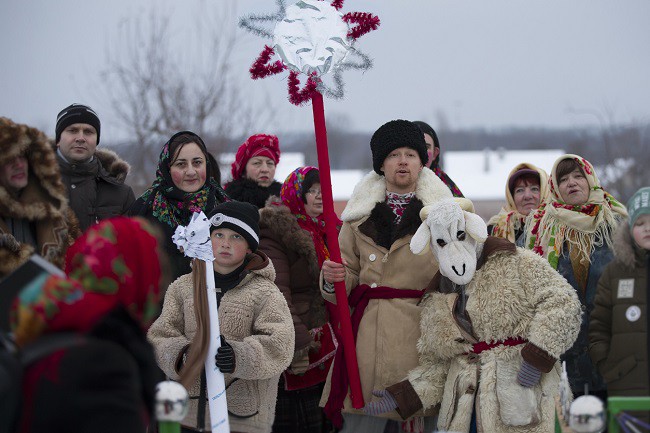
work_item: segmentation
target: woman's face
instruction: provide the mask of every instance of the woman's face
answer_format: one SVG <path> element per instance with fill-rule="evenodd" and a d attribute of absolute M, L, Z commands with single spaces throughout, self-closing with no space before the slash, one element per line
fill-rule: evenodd
<path fill-rule="evenodd" d="M 266 187 L 270 186 L 274 180 L 276 165 L 273 159 L 263 156 L 256 156 L 249 159 L 245 168 L 245 177 L 256 182 L 261 186 Z"/>
<path fill-rule="evenodd" d="M 428 134 L 424 133 L 424 137 L 426 145 L 428 158 L 424 166 L 426 167 L 430 167 L 431 163 L 438 157 L 440 150 L 439 148 L 435 147 L 434 141 L 432 137 Z"/>
<path fill-rule="evenodd" d="M 189 193 L 196 192 L 204 186 L 206 179 L 206 159 L 201 149 L 197 144 L 192 142 L 182 145 L 178 154 L 170 166 L 170 172 L 174 185 L 181 190 Z"/>
<path fill-rule="evenodd" d="M 540 182 L 530 178 L 519 178 L 515 183 L 512 194 L 515 205 L 518 212 L 523 215 L 528 215 L 530 212 L 538 207 L 540 200 Z"/>
<path fill-rule="evenodd" d="M 635 242 L 639 247 L 646 250 L 650 250 L 650 214 L 645 214 L 638 217 L 632 229 L 632 235 Z"/>
<path fill-rule="evenodd" d="M 323 211 L 323 204 L 322 200 L 321 187 L 320 183 L 314 183 L 305 195 L 305 201 L 304 205 L 306 213 L 310 216 L 315 218 L 321 215 Z"/>
<path fill-rule="evenodd" d="M 588 181 L 581 169 L 576 167 L 573 171 L 561 177 L 558 181 L 559 183 L 558 188 L 562 199 L 566 204 L 574 206 L 585 204 L 589 197 L 589 186 Z"/>

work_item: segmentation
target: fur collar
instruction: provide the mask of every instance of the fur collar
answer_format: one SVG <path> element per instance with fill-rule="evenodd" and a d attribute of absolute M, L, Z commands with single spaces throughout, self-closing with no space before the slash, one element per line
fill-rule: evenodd
<path fill-rule="evenodd" d="M 369 217 L 359 226 L 359 230 L 364 234 L 372 239 L 376 244 L 385 248 L 388 250 L 395 241 L 407 235 L 414 235 L 421 223 L 419 213 L 423 206 L 421 201 L 414 197 L 405 208 L 400 222 L 395 226 L 393 223 L 395 215 L 389 205 L 384 202 L 377 203 L 371 212 Z"/>
<path fill-rule="evenodd" d="M 378 203 L 385 201 L 386 187 L 386 181 L 384 176 L 372 171 L 364 176 L 354 189 L 351 197 L 345 209 L 342 214 L 342 220 L 348 222 L 357 220 L 369 215 Z M 415 196 L 425 206 L 430 205 L 444 198 L 452 198 L 452 194 L 446 185 L 429 169 L 423 168 L 420 172 L 416 187 Z"/>
<path fill-rule="evenodd" d="M 27 155 L 29 167 L 29 183 L 18 199 L 14 198 L 4 187 L 0 186 L 0 215 L 16 218 L 26 218 L 32 221 L 58 217 L 63 218 L 67 204 L 66 190 L 61 180 L 59 167 L 55 153 L 45 134 L 38 130 L 25 125 L 15 123 L 9 119 L 0 117 L 0 164 L 4 163 L 17 155 Z"/>
<path fill-rule="evenodd" d="M 97 149 L 95 155 L 108 176 L 114 179 L 120 183 L 124 183 L 125 180 L 130 170 L 130 165 L 124 160 L 119 157 L 114 151 L 104 148 L 100 149 Z"/>
<path fill-rule="evenodd" d="M 318 259 L 311 236 L 307 231 L 301 228 L 287 206 L 277 204 L 281 202 L 277 196 L 271 196 L 267 202 L 267 206 L 260 210 L 260 229 L 267 228 L 272 233 L 273 237 L 281 242 L 287 250 L 295 252 L 298 256 L 305 257 L 309 265 L 309 272 L 314 278 L 318 278 L 320 271 L 318 264 Z"/>
<path fill-rule="evenodd" d="M 279 196 L 282 184 L 274 180 L 270 186 L 266 187 L 261 186 L 256 182 L 247 178 L 241 178 L 236 180 L 235 180 L 226 185 L 225 190 L 229 197 L 235 200 L 251 203 L 259 209 L 264 207 L 266 201 L 271 195 L 275 195 Z"/>
<path fill-rule="evenodd" d="M 637 266 L 643 266 L 645 256 L 645 252 L 635 244 L 634 240 L 633 240 L 627 218 L 618 225 L 613 237 L 613 249 L 615 257 L 628 268 L 632 269 Z"/>

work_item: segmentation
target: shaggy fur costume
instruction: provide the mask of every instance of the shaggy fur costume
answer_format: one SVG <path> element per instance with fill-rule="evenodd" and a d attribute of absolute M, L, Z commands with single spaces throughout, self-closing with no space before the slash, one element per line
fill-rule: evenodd
<path fill-rule="evenodd" d="M 555 403 L 554 398 L 558 392 L 560 366 L 557 359 L 576 339 L 581 324 L 581 307 L 574 290 L 544 259 L 529 251 L 515 247 L 507 241 L 490 237 L 485 245 L 479 265 L 484 262 L 464 290 L 468 297 L 466 311 L 470 318 L 470 328 L 464 327 L 454 313 L 459 297 L 450 281 L 437 274 L 422 301 L 421 337 L 418 343 L 421 364 L 408 374 L 408 380 L 388 388 L 398 401 L 400 414 L 405 417 L 422 406 L 426 408 L 440 404 L 438 427 L 445 431 L 468 432 L 474 405 L 479 433 L 553 432 Z M 529 389 L 516 383 L 523 358 L 543 372 L 541 382 Z M 496 342 L 516 337 L 525 338 L 529 343 L 512 346 L 501 345 L 477 354 L 471 353 L 473 342 Z M 510 247 L 495 245 L 495 242 L 507 243 Z"/>
<path fill-rule="evenodd" d="M 0 277 L 3 277 L 27 260 L 31 254 L 37 253 L 61 268 L 67 248 L 80 233 L 75 215 L 69 207 L 64 185 L 61 181 L 58 163 L 51 145 L 43 133 L 26 125 L 18 124 L 6 118 L 0 118 L 0 166 L 18 156 L 25 155 L 29 165 L 29 183 L 22 191 L 19 198 L 14 198 L 4 187 L 0 186 L 0 216 L 28 220 L 33 227 L 37 248 L 27 244 L 17 242 L 2 219 L 0 217 Z"/>

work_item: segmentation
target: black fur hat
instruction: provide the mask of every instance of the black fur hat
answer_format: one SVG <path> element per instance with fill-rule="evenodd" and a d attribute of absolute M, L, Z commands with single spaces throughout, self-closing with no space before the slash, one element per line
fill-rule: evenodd
<path fill-rule="evenodd" d="M 372 154 L 374 171 L 380 175 L 384 174 L 381 168 L 385 159 L 389 153 L 398 148 L 405 147 L 416 150 L 423 165 L 428 159 L 426 144 L 423 133 L 419 127 L 411 121 L 401 120 L 393 120 L 381 126 L 372 136 L 370 143 Z"/>

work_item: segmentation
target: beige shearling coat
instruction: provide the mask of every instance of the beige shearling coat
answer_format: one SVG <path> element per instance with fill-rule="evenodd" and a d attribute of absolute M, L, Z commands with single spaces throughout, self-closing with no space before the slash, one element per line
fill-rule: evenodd
<path fill-rule="evenodd" d="M 290 364 L 294 351 L 294 334 L 292 318 L 283 295 L 274 283 L 275 273 L 272 263 L 260 253 L 255 253 L 264 259 L 265 263 L 252 269 L 236 287 L 229 290 L 222 297 L 219 308 L 220 331 L 226 340 L 234 349 L 236 366 L 233 374 L 225 374 L 230 430 L 241 432 L 270 433 L 274 418 L 279 376 Z M 148 338 L 155 348 L 158 364 L 171 380 L 179 380 L 180 358 L 195 335 L 196 325 L 194 310 L 192 273 L 180 277 L 171 284 L 166 294 L 161 315 L 149 329 Z M 200 393 L 200 377 L 188 391 L 191 398 L 189 412 L 181 424 L 194 428 L 197 426 L 197 397 Z M 210 426 L 210 412 L 206 403 L 205 426 Z"/>
<path fill-rule="evenodd" d="M 439 289 L 426 294 L 422 302 L 421 340 L 417 343 L 420 354 L 420 365 L 408 374 L 408 381 L 419 398 L 419 403 L 426 408 L 440 404 L 438 428 L 444 431 L 468 432 L 474 403 L 477 411 L 477 425 L 479 433 L 552 432 L 555 418 L 554 397 L 559 393 L 559 357 L 576 339 L 580 328 L 581 312 L 580 302 L 571 286 L 539 256 L 522 248 L 498 249 L 483 257 L 484 262 L 465 289 L 468 298 L 466 308 L 471 323 L 472 335 L 468 334 L 453 312 L 460 294 Z M 543 371 L 540 383 L 529 389 L 519 385 L 516 380 L 523 358 Z M 501 345 L 477 354 L 468 355 L 474 342 L 494 342 L 517 337 L 525 338 L 528 343 L 511 346 Z"/>
<path fill-rule="evenodd" d="M 415 208 L 405 210 L 401 225 L 393 233 L 392 245 L 388 248 L 378 243 L 388 243 L 380 238 L 386 233 L 393 211 L 387 210 L 386 218 L 382 218 L 378 211 L 380 205 L 384 205 L 386 190 L 385 178 L 373 172 L 366 175 L 356 187 L 342 215 L 343 224 L 339 237 L 342 256 L 348 263 L 345 282 L 348 293 L 359 284 L 364 284 L 411 290 L 424 290 L 438 269 L 432 254 L 417 256 L 411 253 L 409 243 L 421 221 L 418 214 L 422 206 L 452 196 L 448 188 L 431 170 L 424 168 L 419 175 L 415 196 L 419 201 L 411 201 Z M 419 299 L 371 299 L 362 317 L 356 341 L 356 347 L 363 398 L 365 402 L 371 401 L 373 390 L 382 389 L 402 379 L 418 362 L 416 343 L 420 335 L 420 312 Z M 352 409 L 349 394 L 345 399 L 343 413 L 364 414 L 361 410 Z M 320 403 L 324 406 L 329 395 L 331 371 Z M 400 420 L 399 415 L 394 411 L 380 416 Z M 335 303 L 335 295 L 323 291 L 324 298 Z M 415 415 L 424 415 L 420 411 Z"/>

